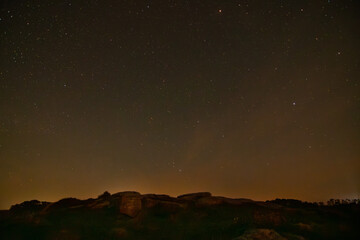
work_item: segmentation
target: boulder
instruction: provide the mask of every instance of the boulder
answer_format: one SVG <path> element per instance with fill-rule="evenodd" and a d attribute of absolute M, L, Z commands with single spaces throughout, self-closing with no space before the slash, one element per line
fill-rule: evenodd
<path fill-rule="evenodd" d="M 254 201 L 250 199 L 242 198 L 233 199 L 231 198 L 225 198 L 223 197 L 224 202 L 231 205 L 240 205 L 248 203 L 254 203 Z"/>
<path fill-rule="evenodd" d="M 43 209 L 51 203 L 49 202 L 45 202 L 43 201 L 41 202 L 37 200 L 32 200 L 30 201 L 26 201 L 20 204 L 18 204 L 11 206 L 10 211 L 12 212 L 16 212 L 16 213 L 20 212 L 31 211 L 39 211 Z"/>
<path fill-rule="evenodd" d="M 196 200 L 200 198 L 206 197 L 210 197 L 212 196 L 211 193 L 207 192 L 200 192 L 198 193 L 192 193 L 181 195 L 177 197 L 178 199 L 189 200 Z"/>
<path fill-rule="evenodd" d="M 199 198 L 196 202 L 196 206 L 202 207 L 209 206 L 219 205 L 223 203 L 224 203 L 224 198 L 220 197 L 201 197 L 203 198 Z"/>
<path fill-rule="evenodd" d="M 111 196 L 111 194 L 107 191 L 104 192 L 104 193 L 98 196 L 98 199 L 109 199 Z"/>
<path fill-rule="evenodd" d="M 60 210 L 65 210 L 69 208 L 72 208 L 83 207 L 85 202 L 81 200 L 74 198 L 65 198 L 63 199 L 62 199 L 57 202 L 52 203 L 46 206 L 43 211 L 46 212 Z"/>
<path fill-rule="evenodd" d="M 124 192 L 122 193 L 117 195 L 119 198 L 119 209 L 120 213 L 124 214 L 131 217 L 135 217 L 138 215 L 142 208 L 142 197 L 139 193 L 135 192 Z"/>
<path fill-rule="evenodd" d="M 92 209 L 101 209 L 106 208 L 110 206 L 110 201 L 105 199 L 98 199 L 94 201 L 89 204 L 88 207 Z"/>
<path fill-rule="evenodd" d="M 143 195 L 144 197 L 144 198 L 157 200 L 170 201 L 175 201 L 175 198 L 168 196 L 170 195 L 160 194 L 147 194 Z"/>
<path fill-rule="evenodd" d="M 149 208 L 157 207 L 163 210 L 170 212 L 175 212 L 180 209 L 182 208 L 186 208 L 187 204 L 184 202 L 179 202 L 172 200 L 162 200 L 151 198 L 144 198 L 143 201 L 144 207 Z"/>
<path fill-rule="evenodd" d="M 119 198 L 123 196 L 140 196 L 142 195 L 138 192 L 134 191 L 125 191 L 123 192 L 119 192 L 111 195 L 112 198 L 114 199 Z"/>

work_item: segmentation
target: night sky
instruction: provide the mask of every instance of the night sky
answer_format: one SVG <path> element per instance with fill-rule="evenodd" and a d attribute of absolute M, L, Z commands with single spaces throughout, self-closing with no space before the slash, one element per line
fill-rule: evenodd
<path fill-rule="evenodd" d="M 97 196 L 106 190 L 113 193 L 128 190 L 175 195 L 191 192 L 209 191 L 216 195 L 264 200 L 278 198 L 293 198 L 312 201 L 325 201 L 330 198 L 360 198 L 360 54 L 359 7 L 355 0 L 272 1 L 212 0 L 129 0 L 107 1 L 94 0 L 64 1 L 1 1 L 0 22 L 0 209 L 8 208 L 12 204 L 33 199 L 53 201 L 66 197 L 88 198 Z"/>

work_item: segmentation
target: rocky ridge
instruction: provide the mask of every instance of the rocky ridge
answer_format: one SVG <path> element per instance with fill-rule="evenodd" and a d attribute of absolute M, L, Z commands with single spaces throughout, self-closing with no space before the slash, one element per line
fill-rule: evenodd
<path fill-rule="evenodd" d="M 160 194 L 142 194 L 132 191 L 126 191 L 113 194 L 105 192 L 97 197 L 84 200 L 73 198 L 65 198 L 53 203 L 34 200 L 14 205 L 7 211 L 0 211 L 0 239 L 266 239 L 292 240 L 311 239 L 359 239 L 360 234 L 357 228 L 360 210 L 358 205 L 350 206 L 342 208 L 311 205 L 292 200 L 271 201 L 263 202 L 240 198 L 236 199 L 214 196 L 210 193 L 205 192 L 186 194 L 176 197 Z"/>

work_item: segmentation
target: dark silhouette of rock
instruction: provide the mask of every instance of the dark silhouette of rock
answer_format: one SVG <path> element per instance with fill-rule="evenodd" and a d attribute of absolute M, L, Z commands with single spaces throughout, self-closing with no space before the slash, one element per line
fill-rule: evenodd
<path fill-rule="evenodd" d="M 171 197 L 167 195 L 161 194 L 144 194 L 146 195 L 142 195 L 146 198 L 155 199 L 153 200 L 168 201 L 174 201 L 174 198 Z"/>
<path fill-rule="evenodd" d="M 112 193 L 112 197 L 115 198 L 125 196 L 140 196 L 142 195 L 138 192 L 134 191 L 123 191 L 125 192 L 121 192 L 113 194 Z"/>
<path fill-rule="evenodd" d="M 111 194 L 106 192 L 93 199 L 82 200 L 74 198 L 65 198 L 53 203 L 41 202 L 36 200 L 28 201 L 12 206 L 10 210 L 0 212 L 0 239 L 236 239 L 240 240 L 249 239 L 288 240 L 323 239 L 331 240 L 344 239 L 360 239 L 359 223 L 360 206 L 356 204 L 333 205 L 327 206 L 302 202 L 297 200 L 278 199 L 273 201 L 260 202 L 242 198 L 234 199 L 218 196 L 213 196 L 208 192 L 193 193 L 172 197 L 167 195 L 151 194 L 143 195 L 137 192 L 128 191 Z"/>
<path fill-rule="evenodd" d="M 105 191 L 104 193 L 98 196 L 98 198 L 103 199 L 108 199 L 112 196 L 111 195 L 108 191 Z"/>
<path fill-rule="evenodd" d="M 220 197 L 215 197 L 209 196 L 211 197 L 202 197 L 198 199 L 197 198 L 196 205 L 199 206 L 210 206 L 219 205 L 224 203 L 224 198 Z"/>
<path fill-rule="evenodd" d="M 142 208 L 142 200 L 143 196 L 140 193 L 136 192 L 124 192 L 120 193 L 117 193 L 112 196 L 118 198 L 117 203 L 118 201 L 118 206 L 120 213 L 124 214 L 131 217 L 134 217 L 138 215 Z"/>
<path fill-rule="evenodd" d="M 174 212 L 180 209 L 184 209 L 187 207 L 187 203 L 186 203 L 179 201 L 180 202 L 176 201 L 162 200 L 146 197 L 143 199 L 144 205 L 147 208 L 152 208 L 156 207 L 159 209 L 160 209 L 170 212 L 168 213 Z"/>
<path fill-rule="evenodd" d="M 103 197 L 90 201 L 85 205 L 88 207 L 92 209 L 100 209 L 107 208 L 111 206 L 111 197 Z"/>
<path fill-rule="evenodd" d="M 32 200 L 30 201 L 26 201 L 20 204 L 16 204 L 12 206 L 11 205 L 10 211 L 13 212 L 33 211 L 39 211 L 43 209 L 51 203 L 49 202 L 41 202 L 37 200 Z"/>
<path fill-rule="evenodd" d="M 210 197 L 212 196 L 211 193 L 207 192 L 201 192 L 197 193 L 191 193 L 178 196 L 177 198 L 181 199 L 190 200 L 194 200 L 205 197 Z"/>
<path fill-rule="evenodd" d="M 80 207 L 84 206 L 84 201 L 74 198 L 65 198 L 63 199 L 62 199 L 57 202 L 49 204 L 45 207 L 43 211 L 46 212 L 54 211 L 59 210 L 65 210 L 71 208 Z"/>

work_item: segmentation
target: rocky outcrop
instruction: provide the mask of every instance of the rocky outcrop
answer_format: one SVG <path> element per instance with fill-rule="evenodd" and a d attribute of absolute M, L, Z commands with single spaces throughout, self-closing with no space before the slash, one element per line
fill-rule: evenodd
<path fill-rule="evenodd" d="M 148 208 L 152 208 L 156 207 L 163 210 L 170 212 L 174 212 L 180 209 L 184 209 L 188 206 L 187 205 L 185 202 L 170 200 L 165 200 L 147 197 L 146 196 L 143 200 L 144 207 Z"/>
<path fill-rule="evenodd" d="M 254 204 L 255 202 L 253 200 L 244 198 L 233 199 L 231 198 L 225 198 L 223 197 L 225 203 L 232 205 L 242 205 L 248 203 Z"/>
<path fill-rule="evenodd" d="M 206 197 L 210 197 L 212 196 L 211 193 L 207 192 L 200 192 L 198 193 L 193 193 L 181 195 L 177 197 L 178 199 L 189 200 L 196 200 L 200 198 Z"/>
<path fill-rule="evenodd" d="M 118 198 L 124 196 L 140 196 L 142 195 L 138 192 L 134 191 L 126 191 L 122 192 L 119 192 L 111 195 L 112 198 Z"/>
<path fill-rule="evenodd" d="M 157 200 L 162 201 L 173 201 L 176 199 L 167 195 L 161 194 L 146 194 L 142 196 L 144 196 L 144 198 Z"/>
<path fill-rule="evenodd" d="M 89 203 L 87 206 L 92 209 L 101 209 L 110 207 L 111 204 L 109 199 L 99 198 L 94 201 Z"/>
<path fill-rule="evenodd" d="M 65 198 L 58 201 L 59 202 L 52 203 L 46 206 L 43 211 L 46 212 L 58 210 L 62 210 L 71 208 L 82 207 L 84 206 L 84 201 L 74 198 Z"/>
<path fill-rule="evenodd" d="M 123 192 L 112 194 L 106 192 L 95 199 L 80 200 L 73 198 L 66 198 L 54 203 L 47 203 L 34 200 L 15 205 L 8 211 L 0 211 L 0 239 L 144 239 L 229 239 L 246 240 L 250 239 L 275 240 L 305 240 L 303 236 L 307 239 L 359 239 L 358 218 L 360 211 L 360 206 L 318 206 L 307 204 L 299 206 L 298 202 L 276 201 L 263 202 L 246 199 L 234 199 L 212 195 L 206 192 L 187 194 L 176 197 L 166 195 L 148 194 L 142 195 L 137 192 Z"/>
<path fill-rule="evenodd" d="M 234 199 L 222 197 L 208 195 L 208 193 L 196 193 L 198 194 L 194 194 L 184 195 L 186 196 L 181 198 L 184 199 L 192 200 L 196 199 L 196 206 L 212 206 L 224 204 L 235 205 L 242 205 L 248 203 L 253 203 L 255 202 L 249 199 Z"/>
<path fill-rule="evenodd" d="M 211 197 L 205 197 L 199 198 L 196 202 L 196 206 L 203 207 L 219 205 L 224 203 L 224 198 L 220 197 L 213 197 L 209 196 Z"/>
<path fill-rule="evenodd" d="M 31 211 L 38 211 L 42 210 L 51 203 L 49 202 L 41 202 L 37 200 L 33 200 L 29 201 L 26 201 L 22 203 L 11 206 L 10 211 L 13 212 L 20 213 L 18 212 Z"/>
<path fill-rule="evenodd" d="M 121 193 L 115 194 L 114 197 L 118 197 L 118 201 L 119 205 L 118 204 L 119 212 L 121 213 L 131 217 L 135 217 L 138 215 L 142 208 L 142 198 L 143 198 L 141 194 L 137 192 L 123 192 Z"/>
<path fill-rule="evenodd" d="M 104 193 L 98 196 L 98 199 L 107 199 L 111 198 L 111 194 L 107 191 L 104 192 Z"/>

